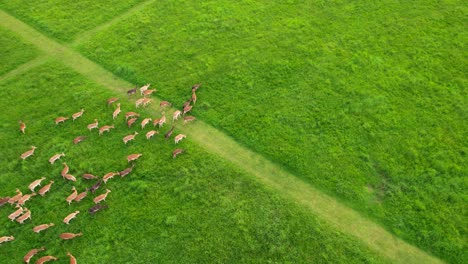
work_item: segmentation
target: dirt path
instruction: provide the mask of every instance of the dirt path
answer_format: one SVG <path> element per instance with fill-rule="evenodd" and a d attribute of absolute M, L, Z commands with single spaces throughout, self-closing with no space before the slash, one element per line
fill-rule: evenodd
<path fill-rule="evenodd" d="M 208 151 L 216 154 L 248 172 L 260 182 L 284 196 L 295 201 L 308 209 L 320 218 L 326 221 L 343 233 L 351 235 L 359 239 L 370 248 L 386 257 L 394 263 L 442 263 L 442 261 L 392 235 L 383 228 L 351 209 L 338 202 L 332 197 L 325 194 L 302 181 L 261 156 L 242 146 L 225 134 L 201 121 L 197 120 L 185 128 L 189 138 L 197 143 Z M 57 59 L 66 65 L 90 79 L 120 94 L 124 94 L 125 90 L 132 87 L 133 85 L 119 78 L 83 56 L 77 52 L 50 39 L 19 20 L 0 10 L 0 25 L 5 27 L 17 33 L 26 40 L 34 44 L 41 50 Z M 159 105 L 159 100 L 155 98 L 155 104 Z"/>

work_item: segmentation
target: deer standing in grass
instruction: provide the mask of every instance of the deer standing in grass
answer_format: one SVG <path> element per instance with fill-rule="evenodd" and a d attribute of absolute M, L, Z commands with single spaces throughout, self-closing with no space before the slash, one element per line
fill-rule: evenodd
<path fill-rule="evenodd" d="M 77 211 L 74 212 L 69 214 L 69 215 L 64 218 L 63 222 L 68 225 L 70 221 L 76 217 L 76 215 L 80 213 L 81 212 L 77 210 Z"/>
<path fill-rule="evenodd" d="M 69 252 L 67 252 L 67 256 L 71 257 L 70 258 L 70 264 L 77 264 L 77 261 L 75 257 Z"/>
<path fill-rule="evenodd" d="M 66 198 L 66 200 L 69 204 L 70 205 L 72 201 L 76 198 L 77 194 L 78 194 L 76 189 L 73 185 L 72 189 L 72 193 Z"/>
<path fill-rule="evenodd" d="M 110 172 L 106 174 L 103 177 L 103 182 L 106 184 L 108 180 L 109 180 L 115 176 L 120 174 L 115 172 L 114 172 Z"/>
<path fill-rule="evenodd" d="M 33 228 L 33 232 L 38 233 L 51 227 L 55 225 L 54 223 L 49 223 L 51 224 L 43 224 L 36 226 Z"/>
<path fill-rule="evenodd" d="M 20 200 L 22 196 L 22 193 L 18 188 L 14 191 L 16 191 L 16 195 L 12 197 L 8 200 L 8 203 L 12 204 Z"/>
<path fill-rule="evenodd" d="M 154 136 L 154 135 L 159 133 L 159 132 L 155 130 L 152 130 L 146 133 L 146 137 L 148 140 Z"/>
<path fill-rule="evenodd" d="M 175 144 L 177 144 L 183 139 L 187 136 L 183 134 L 180 134 L 176 136 L 175 139 Z"/>
<path fill-rule="evenodd" d="M 75 202 L 79 202 L 87 196 L 87 190 L 83 191 L 83 192 L 78 194 L 74 199 Z"/>
<path fill-rule="evenodd" d="M 142 96 L 143 94 L 150 86 L 150 84 L 149 83 L 145 85 L 140 88 L 140 92 Z"/>
<path fill-rule="evenodd" d="M 195 104 L 197 100 L 196 92 L 194 91 L 192 91 L 191 101 Z"/>
<path fill-rule="evenodd" d="M 53 164 L 54 164 L 56 160 L 60 159 L 62 157 L 66 155 L 62 152 L 63 153 L 59 153 L 52 156 L 49 160 L 50 163 Z"/>
<path fill-rule="evenodd" d="M 31 191 L 32 192 L 34 192 L 34 190 L 37 186 L 41 186 L 41 182 L 45 179 L 46 179 L 45 177 L 41 177 L 41 178 L 36 180 L 31 183 L 28 187 Z"/>
<path fill-rule="evenodd" d="M 14 236 L 3 236 L 1 237 L 0 238 L 0 244 L 7 242 L 13 241 L 15 239 Z"/>
<path fill-rule="evenodd" d="M 138 118 L 136 117 L 132 117 L 134 118 L 130 118 L 127 122 L 128 128 L 129 128 L 135 123 Z"/>
<path fill-rule="evenodd" d="M 136 160 L 142 156 L 144 154 L 130 154 L 132 155 L 128 155 L 127 160 L 129 162 Z"/>
<path fill-rule="evenodd" d="M 72 239 L 76 237 L 78 237 L 84 235 L 80 232 L 81 233 L 75 233 L 77 234 L 71 233 L 64 233 L 60 234 L 60 236 L 59 237 L 64 240 L 67 240 Z"/>
<path fill-rule="evenodd" d="M 20 205 L 24 205 L 27 201 L 31 200 L 29 199 L 37 194 L 35 193 L 31 193 L 33 194 L 27 194 L 22 196 L 19 200 L 17 204 Z"/>
<path fill-rule="evenodd" d="M 60 123 L 62 123 L 69 119 L 68 117 L 57 117 L 55 120 L 55 124 L 58 125 Z"/>
<path fill-rule="evenodd" d="M 10 214 L 8 217 L 11 221 L 13 221 L 23 213 L 26 210 L 19 205 L 16 205 L 17 210 Z"/>
<path fill-rule="evenodd" d="M 176 156 L 184 152 L 184 150 L 179 148 L 178 148 L 174 150 L 173 153 L 173 158 L 176 158 Z"/>
<path fill-rule="evenodd" d="M 31 146 L 31 149 L 27 151 L 20 155 L 20 158 L 24 160 L 29 157 L 35 154 L 34 153 L 34 152 L 36 148 L 35 146 Z"/>
<path fill-rule="evenodd" d="M 135 107 L 138 108 L 145 102 L 143 101 L 147 98 L 139 98 L 141 99 L 137 99 L 135 102 Z"/>
<path fill-rule="evenodd" d="M 117 118 L 117 117 L 121 112 L 121 106 L 120 108 L 121 104 L 119 103 L 118 102 L 117 107 L 114 111 L 113 114 L 113 119 Z"/>
<path fill-rule="evenodd" d="M 176 110 L 173 114 L 173 121 L 179 120 L 177 119 L 180 117 L 182 113 L 180 110 Z"/>
<path fill-rule="evenodd" d="M 94 123 L 89 124 L 87 127 L 90 132 L 92 129 L 98 128 L 98 120 L 96 119 L 94 119 Z"/>
<path fill-rule="evenodd" d="M 46 248 L 44 247 L 40 247 L 42 248 L 33 249 L 28 252 L 24 257 L 23 259 L 25 263 L 29 264 L 30 260 L 38 253 L 45 250 Z"/>
<path fill-rule="evenodd" d="M 125 115 L 126 120 L 127 120 L 132 117 L 139 117 L 140 115 L 138 113 L 134 112 L 127 112 Z"/>
<path fill-rule="evenodd" d="M 26 124 L 22 121 L 21 120 L 19 121 L 20 127 L 20 131 L 24 134 L 25 134 Z"/>
<path fill-rule="evenodd" d="M 28 209 L 26 209 L 26 212 L 15 220 L 19 223 L 22 224 L 28 219 L 31 219 L 31 211 Z"/>
<path fill-rule="evenodd" d="M 184 116 L 184 123 L 183 123 L 184 125 L 189 122 L 196 120 L 197 119 L 193 116 Z"/>
<path fill-rule="evenodd" d="M 128 135 L 123 138 L 123 141 L 126 145 L 127 143 L 128 142 L 132 140 L 134 140 L 135 136 L 138 135 L 138 132 L 135 131 L 134 134 Z"/>
<path fill-rule="evenodd" d="M 36 261 L 36 264 L 42 264 L 49 261 L 56 261 L 59 259 L 53 256 L 45 256 L 43 257 L 42 257 Z"/>
<path fill-rule="evenodd" d="M 88 137 L 85 136 L 79 136 L 75 138 L 74 137 L 73 143 L 76 144 L 77 144 L 83 141 Z"/>
<path fill-rule="evenodd" d="M 85 110 L 83 109 L 82 108 L 79 112 L 75 113 L 72 115 L 72 119 L 73 121 L 82 116 Z"/>
<path fill-rule="evenodd" d="M 94 203 L 96 204 L 100 203 L 100 202 L 105 200 L 109 192 L 110 194 L 111 190 L 108 189 L 107 188 L 105 193 L 98 196 L 93 199 Z"/>
<path fill-rule="evenodd" d="M 110 125 L 110 126 L 107 125 L 102 127 L 99 129 L 99 135 L 101 135 L 105 132 L 109 132 L 111 128 L 112 129 L 116 127 L 114 125 Z"/>
<path fill-rule="evenodd" d="M 40 194 L 38 195 L 45 196 L 46 193 L 50 190 L 51 186 L 54 182 L 55 181 L 51 180 L 50 183 L 41 188 L 38 193 Z"/>
<path fill-rule="evenodd" d="M 108 105 L 110 105 L 119 100 L 119 98 L 109 98 L 107 101 Z"/>

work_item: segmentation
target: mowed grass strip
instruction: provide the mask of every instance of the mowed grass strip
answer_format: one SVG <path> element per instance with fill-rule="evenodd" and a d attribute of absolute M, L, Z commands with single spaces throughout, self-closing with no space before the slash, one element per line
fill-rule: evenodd
<path fill-rule="evenodd" d="M 108 0 L 92 1 L 88 0 L 76 1 L 66 1 L 56 0 L 50 1 L 40 0 L 36 1 L 16 0 L 0 0 L 0 8 L 20 18 L 32 26 L 48 35 L 61 41 L 70 41 L 78 34 L 110 20 L 114 17 L 120 14 L 144 1 L 145 0 L 132 0 L 116 1 Z"/>
<path fill-rule="evenodd" d="M 341 1 L 330 3 L 316 1 L 285 3 L 260 1 L 256 2 L 203 1 L 156 4 L 101 32 L 78 48 L 85 55 L 131 83 L 143 84 L 151 80 L 158 80 L 154 85 L 161 88 L 160 97 L 180 107 L 186 98 L 189 84 L 203 82 L 193 114 L 229 135 L 249 148 L 282 165 L 285 169 L 383 224 L 392 233 L 454 263 L 467 259 L 463 191 L 468 187 L 465 180 L 467 173 L 466 116 L 467 102 L 464 51 L 464 33 L 463 14 L 466 9 L 461 1 L 437 2 L 420 0 L 402 3 L 387 1 L 361 3 Z"/>
<path fill-rule="evenodd" d="M 29 61 L 39 55 L 38 49 L 32 45 L 24 43 L 18 35 L 11 31 L 0 26 L 0 63 L 0 78 L 6 73 L 14 69 L 18 66 Z"/>
<path fill-rule="evenodd" d="M 386 263 L 383 259 L 352 238 L 337 231 L 294 204 L 285 200 L 273 190 L 266 188 L 227 162 L 203 150 L 189 138 L 178 144 L 187 151 L 173 160 L 171 153 L 175 146 L 172 140 L 168 141 L 161 136 L 170 126 L 163 127 L 158 135 L 148 142 L 143 133 L 153 128 L 141 129 L 137 126 L 127 128 L 123 114 L 112 121 L 113 106 L 107 106 L 106 101 L 109 97 L 120 96 L 123 112 L 134 110 L 133 103 L 120 94 L 116 94 L 88 80 L 53 60 L 24 74 L 0 83 L 0 104 L 5 107 L 0 116 L 3 122 L 0 128 L 2 155 L 0 159 L 0 196 L 13 195 L 16 187 L 28 194 L 27 185 L 37 178 L 46 177 L 43 185 L 54 179 L 51 191 L 44 197 L 35 197 L 25 205 L 32 211 L 32 218 L 23 225 L 9 221 L 7 217 L 14 209 L 8 205 L 0 208 L 0 235 L 14 235 L 16 240 L 2 245 L 0 252 L 7 257 L 1 263 L 18 263 L 30 249 L 44 246 L 48 249 L 40 255 L 51 254 L 64 261 L 69 250 L 82 263 L 253 263 L 278 262 L 307 263 Z M 143 153 L 132 173 L 124 178 L 116 177 L 100 188 L 95 195 L 91 194 L 81 202 L 68 205 L 65 199 L 71 192 L 71 187 L 75 185 L 80 192 L 94 183 L 80 178 L 83 173 L 92 173 L 99 176 L 111 171 L 121 170 L 129 165 L 124 157 L 131 153 Z M 109 208 L 92 216 L 86 211 L 93 205 L 92 198 L 104 192 L 107 187 L 111 190 L 106 200 Z M 115 123 L 116 129 L 99 137 L 97 130 L 89 132 L 85 126 L 97 118 L 102 125 Z M 54 121 L 57 116 L 70 116 L 81 108 L 85 109 L 83 116 L 75 121 L 70 120 L 56 126 Z M 77 183 L 66 181 L 60 176 L 61 162 L 67 162 L 71 173 L 77 177 Z M 83 232 L 83 236 L 70 241 L 61 241 L 57 236 L 63 232 Z M 52 222 L 56 225 L 38 234 L 32 232 L 32 226 Z M 18 156 L 32 145 L 37 146 L 35 154 L 23 161 Z M 76 210 L 82 211 L 68 226 L 62 223 L 63 217 Z M 134 141 L 124 145 L 121 138 L 136 131 L 141 132 Z M 54 153 L 65 152 L 66 156 L 52 165 L 47 162 Z M 22 119 L 27 123 L 26 135 L 21 134 L 18 129 L 17 119 Z M 84 134 L 88 139 L 77 145 L 72 144 L 73 137 Z M 149 111 L 141 110 L 142 117 L 151 116 Z M 34 103 L 30 101 L 31 94 L 35 95 Z M 15 86 L 12 91 L 5 88 Z"/>

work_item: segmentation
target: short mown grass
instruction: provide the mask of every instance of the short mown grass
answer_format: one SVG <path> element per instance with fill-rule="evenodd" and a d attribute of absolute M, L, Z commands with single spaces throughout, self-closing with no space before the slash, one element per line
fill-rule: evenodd
<path fill-rule="evenodd" d="M 39 53 L 33 45 L 24 43 L 16 34 L 6 29 L 0 27 L 0 62 L 0 76 L 6 73 L 20 65 L 36 57 Z"/>
<path fill-rule="evenodd" d="M 46 197 L 35 197 L 25 205 L 32 211 L 32 219 L 22 225 L 8 220 L 7 215 L 14 210 L 9 205 L 0 208 L 0 235 L 14 235 L 17 240 L 1 245 L 0 250 L 2 256 L 10 256 L 1 263 L 18 263 L 31 248 L 46 246 L 46 253 L 57 256 L 65 264 L 67 251 L 73 252 L 80 263 L 247 263 L 285 262 L 296 263 L 381 263 L 386 262 L 355 240 L 336 231 L 304 210 L 264 187 L 228 163 L 202 150 L 188 138 L 177 145 L 188 151 L 174 159 L 170 155 L 175 146 L 172 140 L 167 142 L 161 135 L 147 142 L 143 132 L 152 129 L 127 128 L 122 114 L 113 122 L 112 117 L 113 106 L 106 106 L 106 99 L 116 96 L 121 98 L 123 113 L 134 109 L 133 104 L 122 94 L 117 95 L 91 82 L 57 62 L 51 61 L 24 74 L 0 83 L 0 103 L 4 108 L 1 113 L 0 140 L 1 155 L 0 196 L 13 195 L 16 187 L 26 193 L 29 182 L 43 176 L 56 181 Z M 89 172 L 100 176 L 111 171 L 121 170 L 128 166 L 125 157 L 131 153 L 144 153 L 137 162 L 133 173 L 124 178 L 116 177 L 98 190 L 98 195 L 108 188 L 112 190 L 107 199 L 108 209 L 93 216 L 86 212 L 92 206 L 91 195 L 78 204 L 68 205 L 65 200 L 74 185 L 80 192 L 94 183 L 81 179 L 82 173 Z M 97 117 L 101 125 L 115 123 L 116 129 L 100 137 L 96 131 L 90 132 L 85 127 Z M 82 118 L 55 126 L 54 119 L 58 116 L 69 116 L 83 107 L 85 112 Z M 67 162 L 71 173 L 78 178 L 76 183 L 67 182 L 60 176 L 61 162 Z M 61 241 L 57 236 L 63 232 L 84 232 L 83 236 L 70 241 Z M 32 226 L 53 222 L 57 225 L 40 234 L 32 233 Z M 23 161 L 18 156 L 32 145 L 38 146 L 34 155 Z M 68 226 L 61 222 L 67 214 L 79 209 L 80 213 Z M 135 131 L 141 132 L 134 141 L 124 146 L 122 137 Z M 46 162 L 52 155 L 63 151 L 67 155 L 53 165 Z M 23 119 L 27 125 L 26 136 L 18 131 L 17 119 Z M 74 146 L 72 139 L 79 135 L 89 136 L 84 142 Z M 142 116 L 150 116 L 150 112 L 141 109 Z M 170 127 L 166 126 L 159 131 L 163 133 Z M 5 89 L 14 86 L 13 91 Z"/>

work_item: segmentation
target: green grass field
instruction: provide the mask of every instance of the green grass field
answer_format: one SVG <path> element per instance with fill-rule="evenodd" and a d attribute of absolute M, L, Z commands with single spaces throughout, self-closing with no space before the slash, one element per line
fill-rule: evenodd
<path fill-rule="evenodd" d="M 27 184 L 42 176 L 55 180 L 50 193 L 44 197 L 36 198 L 25 205 L 33 212 L 32 220 L 23 225 L 12 223 L 6 217 L 12 209 L 1 208 L 0 234 L 14 233 L 18 240 L 0 247 L 2 254 L 11 256 L 11 263 L 17 263 L 30 248 L 44 245 L 50 249 L 46 252 L 64 259 L 68 249 L 83 263 L 141 263 L 166 262 L 189 263 L 225 262 L 254 263 L 277 262 L 325 262 L 384 263 L 382 259 L 364 247 L 356 240 L 338 233 L 297 206 L 258 184 L 238 169 L 208 153 L 201 151 L 199 146 L 187 140 L 179 144 L 188 152 L 174 160 L 170 155 L 175 146 L 160 135 L 150 141 L 145 140 L 143 133 L 127 146 L 120 139 L 136 130 L 142 132 L 140 128 L 127 128 L 122 114 L 116 121 L 116 130 L 99 137 L 97 131 L 90 133 L 85 127 L 96 117 L 103 124 L 112 122 L 112 107 L 106 106 L 106 99 L 116 95 L 91 82 L 56 62 L 51 62 L 0 84 L 1 90 L 12 85 L 16 86 L 15 93 L 1 93 L 0 102 L 4 107 L 1 148 L 3 153 L 0 164 L 5 171 L 0 178 L 1 192 L 8 194 L 18 187 L 26 194 Z M 90 172 L 99 175 L 127 167 L 126 155 L 140 152 L 145 154 L 136 164 L 134 172 L 125 178 L 112 179 L 97 192 L 102 193 L 105 188 L 111 189 L 107 202 L 110 208 L 92 217 L 85 211 L 94 204 L 89 197 L 80 203 L 69 206 L 65 200 L 74 185 L 81 191 L 93 183 L 79 178 L 82 173 Z M 59 161 L 52 166 L 47 161 L 53 154 L 64 151 L 66 155 L 60 161 L 65 161 L 78 179 L 76 185 L 63 180 L 60 175 L 62 167 Z M 68 116 L 81 107 L 86 107 L 82 118 L 56 126 L 53 121 L 58 114 Z M 60 241 L 57 236 L 64 231 L 85 233 L 83 237 L 70 241 Z M 53 221 L 57 225 L 39 234 L 32 233 L 32 226 Z M 34 156 L 22 161 L 19 157 L 31 144 L 38 147 Z M 61 222 L 66 215 L 76 210 L 82 211 L 68 226 Z M 17 130 L 17 119 L 22 119 L 28 124 L 26 136 Z M 87 135 L 88 139 L 76 146 L 71 142 L 76 135 Z M 126 111 L 134 108 L 130 102 L 122 100 L 122 108 Z M 35 104 L 29 103 L 30 94 L 36 94 Z M 143 111 L 143 115 L 149 116 L 151 112 Z M 169 128 L 161 128 L 161 133 Z"/>
<path fill-rule="evenodd" d="M 141 85 L 150 82 L 158 89 L 158 96 L 179 108 L 186 99 L 191 84 L 203 82 L 193 114 L 199 119 L 222 131 L 244 146 L 262 155 L 305 182 L 335 197 L 341 202 L 377 222 L 393 234 L 451 263 L 467 261 L 465 212 L 466 166 L 466 65 L 464 17 L 468 7 L 460 1 L 419 1 L 399 2 L 385 0 L 378 2 L 336 1 L 239 2 L 225 1 L 156 2 L 128 1 L 82 4 L 46 2 L 0 1 L 1 8 L 58 41 L 67 42 L 78 51 L 123 79 Z M 103 234 L 97 252 L 106 252 L 104 245 L 119 248 L 118 258 L 104 253 L 99 261 L 108 262 L 148 250 L 159 249 L 145 256 L 141 263 L 155 257 L 163 262 L 231 262 L 236 259 L 242 262 L 384 262 L 382 258 L 352 238 L 341 233 L 282 196 L 252 180 L 248 174 L 212 154 L 202 152 L 190 139 L 183 143 L 196 150 L 171 164 L 169 144 L 157 140 L 158 151 L 166 149 L 166 156 L 159 152 L 138 162 L 135 179 L 129 186 L 124 180 L 112 182 L 126 193 L 136 192 L 129 197 L 113 192 L 109 196 L 126 200 L 121 206 L 115 199 L 108 218 L 97 217 L 95 226 L 77 221 L 86 232 Z M 34 97 L 37 104 L 15 104 L 6 111 L 4 130 L 15 130 L 21 115 L 29 109 L 37 128 L 31 127 L 31 135 L 46 145 L 47 152 L 42 154 L 43 164 L 25 165 L 16 157 L 34 142 L 29 141 L 18 144 L 21 135 L 2 133 L 0 140 L 7 157 L 15 157 L 16 162 L 4 161 L 8 169 L 0 177 L 0 195 L 5 190 L 12 191 L 19 182 L 10 182 L 6 175 L 48 173 L 50 166 L 45 162 L 52 154 L 68 149 L 77 127 L 65 125 L 60 132 L 52 124 L 55 115 L 69 115 L 83 107 L 89 108 L 81 122 L 93 120 L 88 112 L 96 112 L 110 123 L 110 111 L 103 102 L 111 93 L 53 62 L 0 85 L 14 88 L 19 94 L 5 94 L 2 105 L 16 98 L 28 101 L 32 88 L 41 94 Z M 127 150 L 144 151 L 144 140 L 126 147 L 121 143 L 109 153 L 112 144 L 131 131 L 116 131 L 105 138 L 94 137 L 73 150 L 78 170 L 93 169 L 102 174 L 116 167 L 125 167 Z M 162 206 L 168 213 L 147 218 L 133 210 L 127 218 L 142 230 L 154 230 L 155 237 L 133 250 L 110 242 L 120 226 L 113 224 L 105 230 L 96 222 L 117 221 L 129 205 L 134 210 L 141 197 L 136 194 L 142 189 L 147 200 L 163 200 L 144 205 L 143 212 L 151 212 Z M 7 30 L 2 30 L 0 40 L 8 48 L 1 53 L 2 68 L 6 72 L 34 57 L 38 53 Z M 76 250 L 84 255 L 93 251 L 77 240 Z M 128 229 L 129 242 L 147 238 Z M 228 212 L 242 215 L 241 219 L 227 221 Z M 150 4 L 123 16 L 123 12 L 138 5 Z M 230 204 L 221 203 L 218 197 L 231 196 Z M 152 226 L 139 222 L 141 217 L 158 225 Z M 272 212 L 281 209 L 279 221 Z M 181 254 L 177 250 L 188 245 L 188 249 Z M 62 208 L 68 207 L 51 196 Z M 32 245 L 26 242 L 23 252 Z M 158 188 L 157 195 L 148 190 Z M 163 165 L 167 173 L 158 169 Z M 212 228 L 218 222 L 225 224 Z"/>

